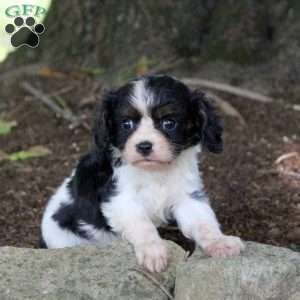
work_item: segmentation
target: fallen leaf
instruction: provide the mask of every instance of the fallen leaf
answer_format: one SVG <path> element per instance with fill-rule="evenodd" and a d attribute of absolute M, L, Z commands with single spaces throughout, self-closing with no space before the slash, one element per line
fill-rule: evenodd
<path fill-rule="evenodd" d="M 150 62 L 148 58 L 146 56 L 142 56 L 138 61 L 135 68 L 136 69 L 135 72 L 136 70 L 136 75 L 140 76 L 146 74 L 149 69 Z"/>
<path fill-rule="evenodd" d="M 56 71 L 56 70 L 49 67 L 45 67 L 41 68 L 38 72 L 38 75 L 45 77 L 56 78 L 65 78 L 66 76 L 62 72 Z"/>
<path fill-rule="evenodd" d="M 17 122 L 15 121 L 8 121 L 0 120 L 0 135 L 6 135 L 10 133 L 13 127 L 17 126 Z"/>
<path fill-rule="evenodd" d="M 29 150 L 19 151 L 8 155 L 8 160 L 13 161 L 21 161 L 29 159 L 34 158 L 42 157 L 50 154 L 51 152 L 49 149 L 43 146 L 35 146 L 28 149 Z"/>

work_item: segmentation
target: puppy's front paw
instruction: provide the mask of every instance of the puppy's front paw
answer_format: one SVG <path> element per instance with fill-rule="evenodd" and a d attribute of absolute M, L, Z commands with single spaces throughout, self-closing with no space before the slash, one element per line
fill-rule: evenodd
<path fill-rule="evenodd" d="M 144 267 L 146 269 L 151 272 L 160 272 L 166 269 L 168 262 L 168 258 L 167 247 L 166 243 L 162 240 L 157 240 L 157 241 L 146 243 L 144 243 L 140 245 L 135 247 L 136 255 L 138 263 Z"/>
<path fill-rule="evenodd" d="M 206 254 L 213 257 L 225 257 L 230 256 L 239 255 L 241 251 L 243 251 L 245 247 L 240 238 L 233 236 L 227 236 L 225 235 L 220 238 L 210 243 L 203 249 Z"/>

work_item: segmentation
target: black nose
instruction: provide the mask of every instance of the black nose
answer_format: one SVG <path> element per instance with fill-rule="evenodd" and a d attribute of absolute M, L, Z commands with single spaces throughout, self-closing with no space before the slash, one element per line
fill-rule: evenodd
<path fill-rule="evenodd" d="M 144 141 L 136 145 L 137 152 L 138 152 L 144 156 L 148 156 L 151 153 L 153 144 L 151 142 L 147 141 Z"/>

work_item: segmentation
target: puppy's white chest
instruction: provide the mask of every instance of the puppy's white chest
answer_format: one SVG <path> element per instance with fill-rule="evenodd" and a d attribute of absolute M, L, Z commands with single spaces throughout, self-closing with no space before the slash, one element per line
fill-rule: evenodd
<path fill-rule="evenodd" d="M 125 201 L 133 202 L 143 209 L 153 222 L 157 223 L 157 220 L 166 221 L 171 215 L 172 206 L 178 202 L 183 200 L 195 191 L 200 190 L 202 184 L 200 179 L 195 155 L 195 151 L 188 150 L 180 156 L 172 166 L 163 170 L 157 171 L 151 171 L 135 168 L 129 165 L 125 165 L 117 169 L 115 174 L 117 185 L 118 199 L 125 199 L 121 201 L 125 204 Z"/>
<path fill-rule="evenodd" d="M 149 180 L 141 183 L 137 185 L 136 190 L 136 201 L 145 208 L 149 216 L 153 219 L 159 218 L 162 219 L 166 218 L 165 214 L 167 209 L 170 205 L 171 201 L 171 194 L 166 181 L 162 182 Z"/>

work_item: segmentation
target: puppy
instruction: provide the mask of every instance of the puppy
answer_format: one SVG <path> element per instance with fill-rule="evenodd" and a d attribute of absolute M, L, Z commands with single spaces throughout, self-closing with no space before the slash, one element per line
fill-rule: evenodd
<path fill-rule="evenodd" d="M 91 244 L 106 245 L 116 238 L 121 237 L 127 240 L 133 245 L 138 263 L 151 272 L 160 272 L 166 268 L 168 259 L 166 243 L 160 237 L 156 228 L 161 224 L 175 221 L 184 235 L 197 243 L 207 255 L 219 257 L 238 255 L 243 248 L 241 240 L 237 237 L 224 235 L 221 231 L 215 215 L 209 203 L 198 168 L 198 155 L 203 147 L 214 153 L 219 153 L 223 150 L 222 135 L 222 126 L 219 118 L 203 93 L 192 91 L 180 81 L 168 76 L 141 76 L 118 89 L 107 93 L 99 105 L 93 134 L 94 140 L 93 149 L 81 159 L 72 175 L 64 181 L 50 200 L 45 210 L 41 226 L 43 246 L 49 248 L 57 248 Z"/>

